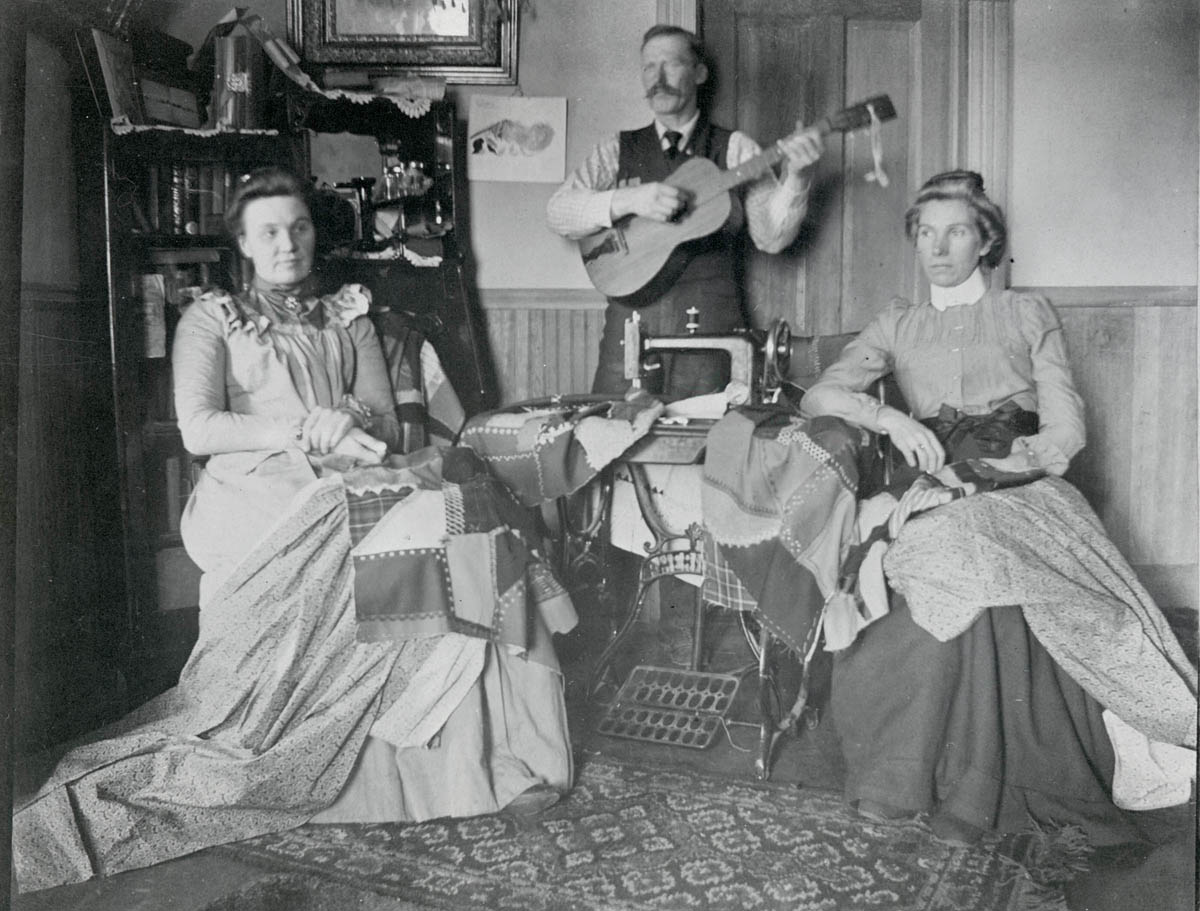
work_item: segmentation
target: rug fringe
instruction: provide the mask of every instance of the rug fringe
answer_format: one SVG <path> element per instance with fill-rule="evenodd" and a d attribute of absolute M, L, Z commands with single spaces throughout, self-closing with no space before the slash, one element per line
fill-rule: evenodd
<path fill-rule="evenodd" d="M 1016 849 L 1021 841 L 1025 842 L 1024 850 L 1017 850 L 1021 857 L 1014 857 L 998 851 L 996 856 L 1009 875 L 1006 881 L 1017 884 L 1013 911 L 1066 911 L 1064 885 L 1088 869 L 1092 848 L 1084 831 L 1077 825 L 1042 824 L 1030 816 L 1027 830 L 1014 836 L 1019 841 L 1012 846 Z"/>
<path fill-rule="evenodd" d="M 1033 838 L 1028 858 L 1033 869 L 1038 871 L 1037 882 L 1044 884 L 1062 884 L 1073 880 L 1077 874 L 1087 871 L 1093 849 L 1084 830 L 1076 824 L 1042 824 L 1030 817 L 1029 821 Z"/>

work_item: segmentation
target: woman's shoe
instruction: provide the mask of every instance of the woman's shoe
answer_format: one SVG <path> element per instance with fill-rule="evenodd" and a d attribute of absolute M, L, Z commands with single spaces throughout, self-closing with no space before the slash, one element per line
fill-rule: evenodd
<path fill-rule="evenodd" d="M 901 808 L 888 804 L 868 799 L 861 799 L 855 802 L 855 810 L 860 817 L 876 823 L 892 823 L 910 820 L 918 816 L 918 811 Z"/>
<path fill-rule="evenodd" d="M 955 816 L 948 814 L 935 814 L 929 821 L 930 828 L 937 839 L 942 842 L 953 847 L 970 847 L 979 843 L 984 834 L 984 830 Z"/>
<path fill-rule="evenodd" d="M 550 785 L 542 783 L 533 785 L 517 796 L 500 811 L 502 814 L 521 817 L 537 815 L 555 804 L 561 799 L 562 795 L 560 791 Z"/>

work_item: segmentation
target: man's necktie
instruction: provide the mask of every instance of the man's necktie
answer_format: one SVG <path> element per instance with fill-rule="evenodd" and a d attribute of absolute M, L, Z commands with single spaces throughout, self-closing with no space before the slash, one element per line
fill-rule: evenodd
<path fill-rule="evenodd" d="M 665 151 L 665 155 L 668 160 L 672 161 L 679 157 L 680 152 L 679 143 L 682 138 L 682 134 L 678 131 L 668 130 L 664 134 L 667 144 Z"/>

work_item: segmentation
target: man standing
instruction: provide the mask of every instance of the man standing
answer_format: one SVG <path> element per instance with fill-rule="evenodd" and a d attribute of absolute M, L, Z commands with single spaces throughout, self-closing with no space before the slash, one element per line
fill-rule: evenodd
<path fill-rule="evenodd" d="M 698 106 L 698 89 L 709 77 L 700 40 L 691 32 L 675 26 L 655 25 L 646 32 L 641 47 L 642 82 L 655 122 L 639 130 L 625 131 L 598 145 L 552 196 L 547 207 L 548 226 L 557 233 L 575 240 L 603 229 L 630 214 L 666 223 L 686 212 L 688 192 L 662 181 L 690 157 L 706 157 L 722 169 L 733 169 L 762 151 L 750 136 L 712 124 Z M 689 306 L 697 308 L 702 332 L 727 332 L 746 325 L 736 257 L 738 237 L 745 226 L 758 249 L 775 254 L 794 241 L 808 206 L 809 178 L 804 172 L 818 160 L 824 147 L 818 131 L 802 131 L 800 123 L 795 134 L 778 142 L 786 157 L 780 177 L 770 173 L 749 185 L 744 194 L 731 192 L 732 211 L 724 226 L 713 234 L 681 245 L 676 251 L 687 264 L 651 284 L 651 300 L 637 310 L 651 336 L 684 333 Z M 719 353 L 672 354 L 660 378 L 647 383 L 651 390 L 676 398 L 722 390 L 728 379 L 728 367 Z M 625 319 L 634 311 L 625 303 L 609 299 L 593 393 L 622 393 L 629 385 L 624 376 L 623 336 Z"/>

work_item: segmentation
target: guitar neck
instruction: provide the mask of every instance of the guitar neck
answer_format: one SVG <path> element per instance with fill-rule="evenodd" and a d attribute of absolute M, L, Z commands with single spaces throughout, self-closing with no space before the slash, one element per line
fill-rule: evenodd
<path fill-rule="evenodd" d="M 717 187 L 718 191 L 727 191 L 757 179 L 772 169 L 786 157 L 778 143 L 772 143 L 770 147 L 736 167 L 722 172 Z M 829 118 L 823 118 L 813 125 L 823 137 L 832 130 Z"/>

